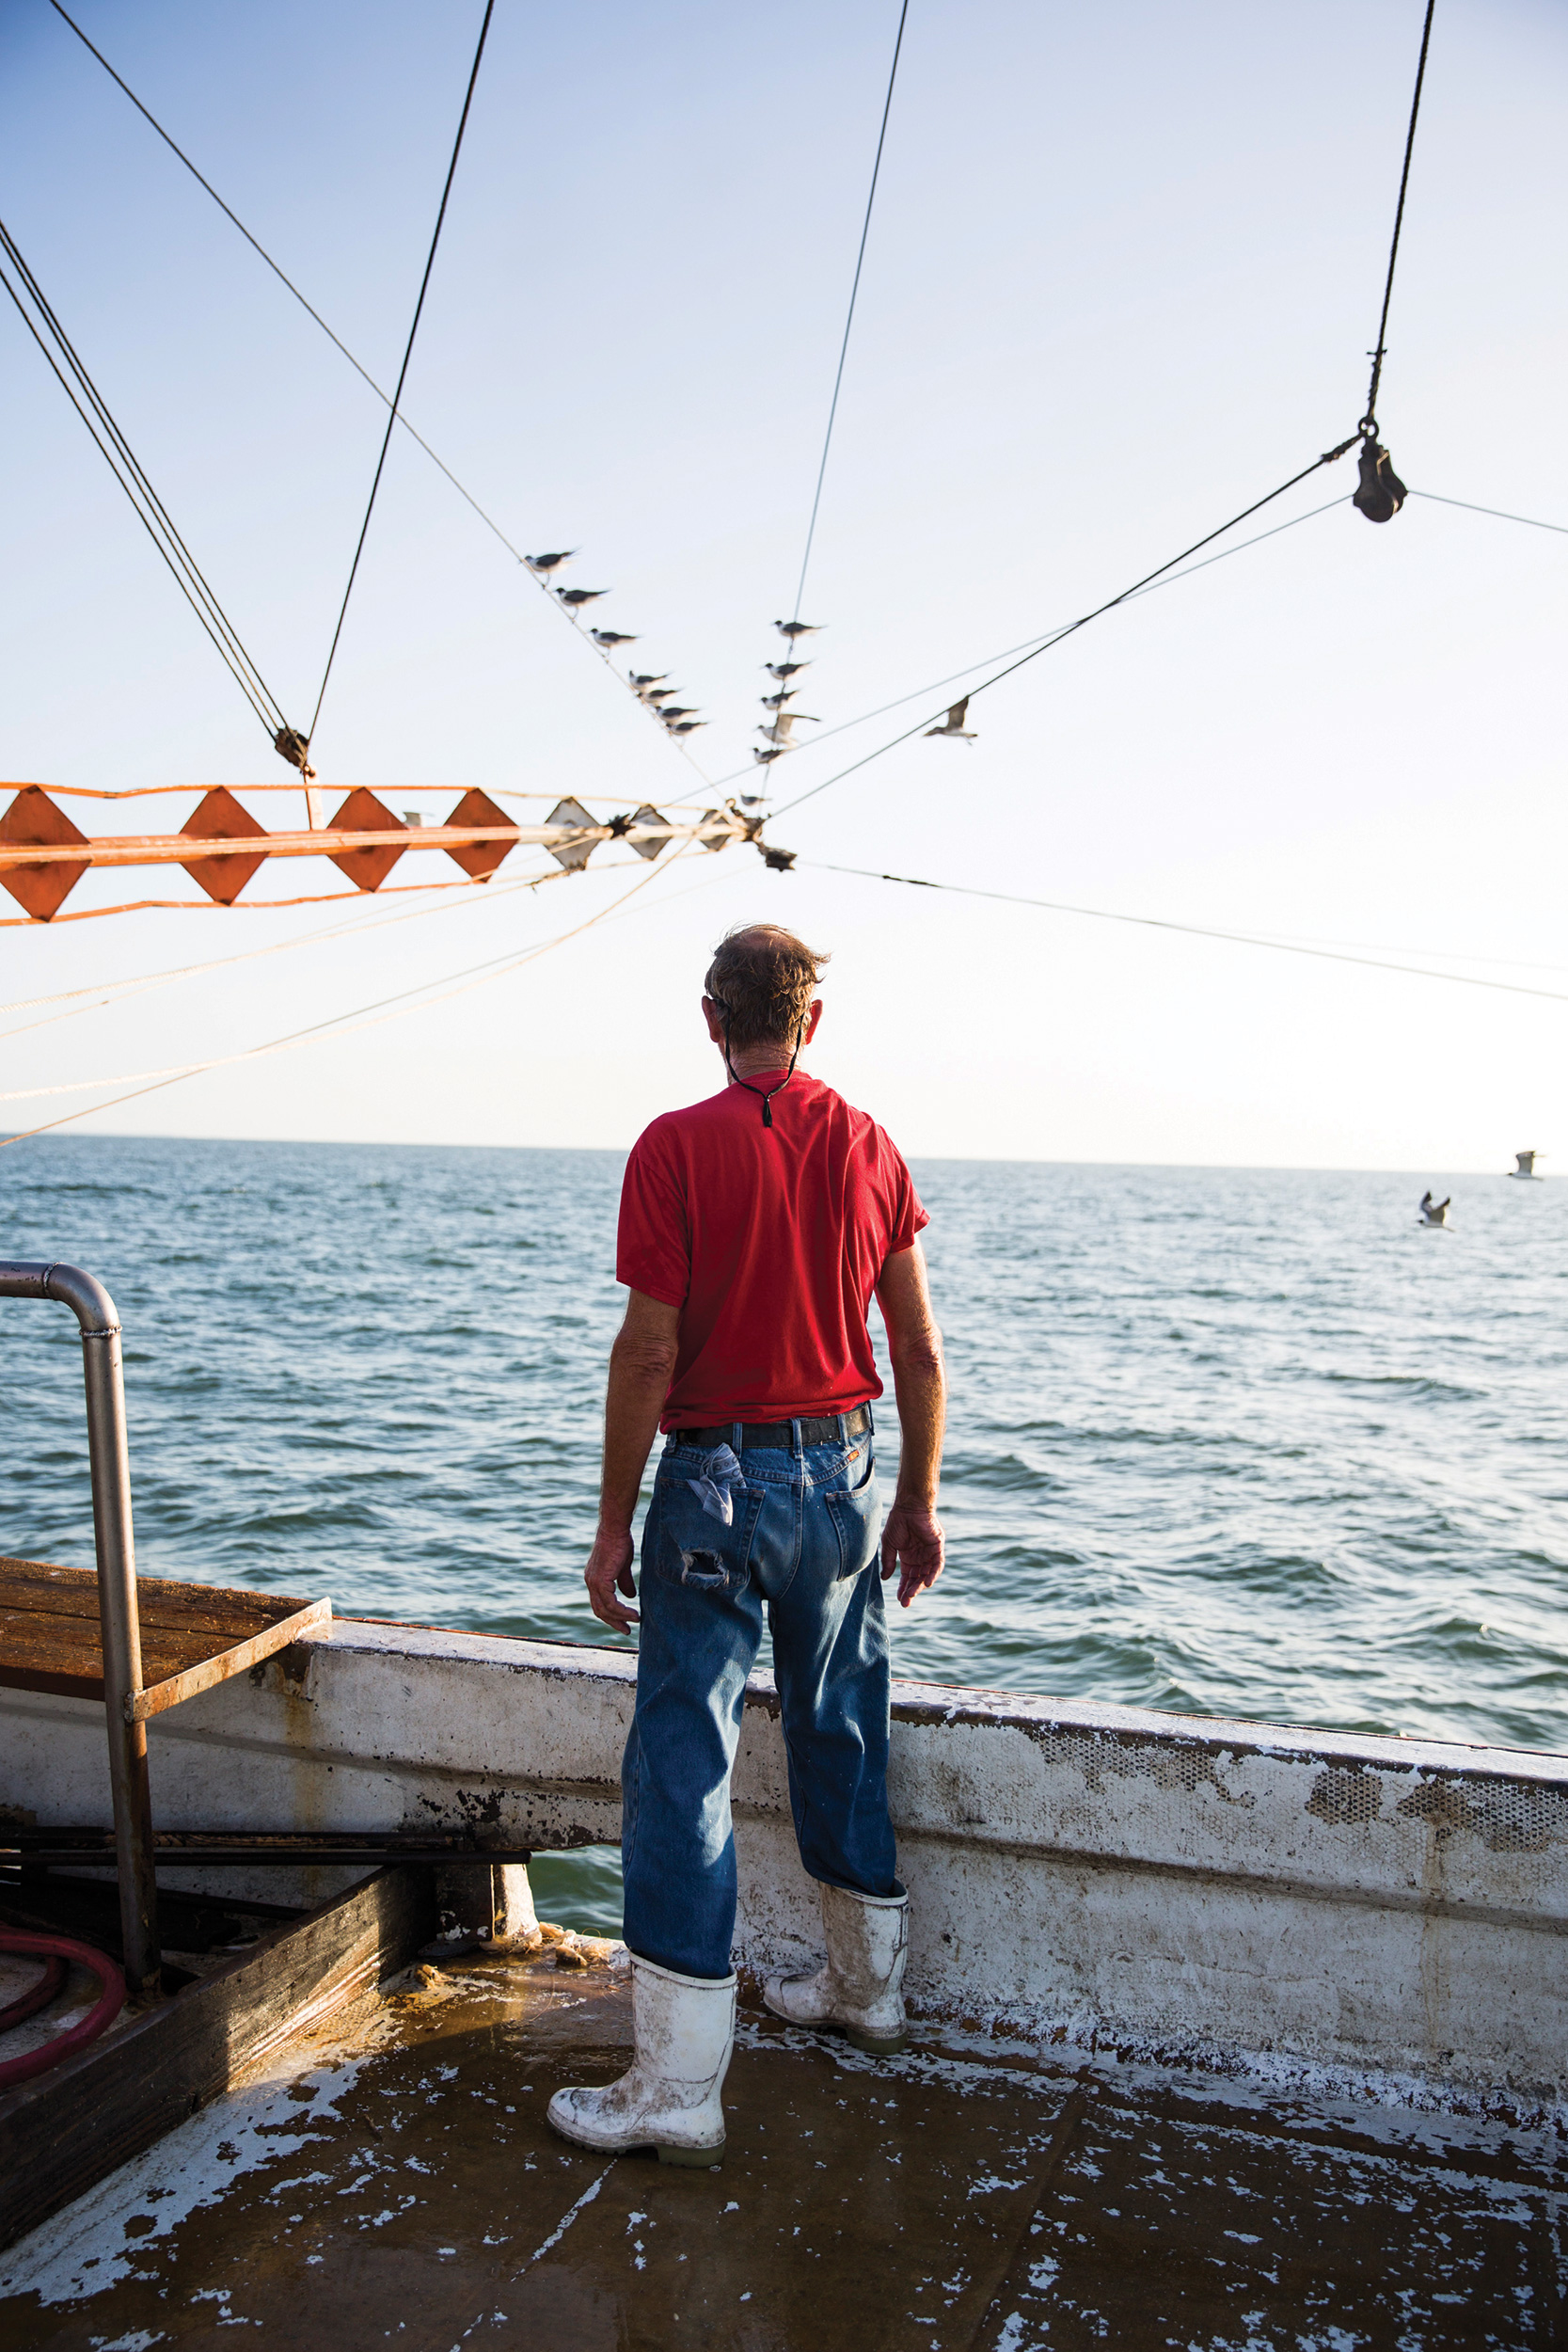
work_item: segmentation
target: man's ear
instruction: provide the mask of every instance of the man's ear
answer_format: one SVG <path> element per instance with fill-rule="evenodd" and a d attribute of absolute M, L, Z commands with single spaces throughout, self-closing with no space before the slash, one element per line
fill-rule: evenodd
<path fill-rule="evenodd" d="M 803 1043 L 809 1043 L 814 1039 L 820 1022 L 823 1009 L 822 1000 L 816 999 L 812 1003 L 803 1035 Z"/>
<path fill-rule="evenodd" d="M 724 1041 L 721 1018 L 712 999 L 705 994 L 701 1002 L 710 1039 L 714 1044 L 721 1046 Z"/>

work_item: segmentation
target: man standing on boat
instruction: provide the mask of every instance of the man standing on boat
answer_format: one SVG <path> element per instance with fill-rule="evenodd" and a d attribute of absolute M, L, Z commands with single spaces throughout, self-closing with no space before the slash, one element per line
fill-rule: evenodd
<path fill-rule="evenodd" d="M 702 1010 L 727 1077 L 719 1095 L 654 1121 L 633 1149 L 624 1178 L 616 1274 L 630 1295 L 610 1364 L 599 1529 L 585 1576 L 594 1614 L 621 1635 L 635 1625 L 632 1520 L 655 1433 L 666 1434 L 643 1533 L 637 1700 L 622 1775 L 625 1931 L 633 1974 L 636 2062 L 610 2087 L 558 2091 L 549 2119 L 569 2138 L 607 2152 L 654 2145 L 664 2161 L 713 2166 L 724 2151 L 721 2092 L 732 2048 L 736 1981 L 730 1963 L 737 1885 L 728 1792 L 745 1692 L 768 1606 L 797 1837 L 804 1868 L 818 1883 L 826 1959 L 815 1973 L 769 1981 L 767 2005 L 795 2024 L 841 2029 L 862 2049 L 891 2053 L 903 2045 L 907 1894 L 898 1880 L 886 1792 L 890 1682 L 881 1582 L 896 1575 L 904 1607 L 942 1574 L 944 1537 L 934 1513 L 946 1400 L 942 1353 L 918 1233 L 927 1221 L 902 1157 L 879 1126 L 799 1066 L 820 1021 L 820 956 L 781 927 L 757 924 L 726 936 L 708 968 Z M 896 1494 L 880 1529 L 871 1401 L 881 1394 L 866 1318 L 874 1293 L 885 1321 L 903 1440 Z"/>

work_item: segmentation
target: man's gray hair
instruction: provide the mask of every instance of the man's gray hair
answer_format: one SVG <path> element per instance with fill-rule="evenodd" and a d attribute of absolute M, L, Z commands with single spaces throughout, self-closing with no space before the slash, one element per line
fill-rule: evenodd
<path fill-rule="evenodd" d="M 830 955 L 811 949 L 796 935 L 777 924 L 749 924 L 731 930 L 718 946 L 705 978 L 705 991 L 725 1020 L 727 1041 L 732 1049 L 763 1041 L 796 1045 Z"/>

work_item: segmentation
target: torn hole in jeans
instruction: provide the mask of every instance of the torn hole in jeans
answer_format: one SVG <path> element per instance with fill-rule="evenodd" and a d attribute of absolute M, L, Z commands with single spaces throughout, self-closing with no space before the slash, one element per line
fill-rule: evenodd
<path fill-rule="evenodd" d="M 704 1549 L 681 1552 L 683 1573 L 681 1581 L 695 1585 L 719 1585 L 729 1581 L 724 1564 L 717 1554 Z"/>

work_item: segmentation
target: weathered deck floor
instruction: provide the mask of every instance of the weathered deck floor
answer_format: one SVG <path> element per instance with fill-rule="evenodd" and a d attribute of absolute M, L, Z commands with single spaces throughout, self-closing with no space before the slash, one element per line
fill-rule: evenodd
<path fill-rule="evenodd" d="M 670 2170 L 642 2156 L 607 2165 L 552 2137 L 543 2108 L 559 2082 L 617 2071 L 630 2024 L 624 1974 L 568 1975 L 543 1963 L 491 1963 L 388 2000 L 356 2042 L 300 2044 L 0 2258 L 0 2339 L 10 2352 L 118 2352 L 215 2341 L 218 2328 L 260 2328 L 264 2345 L 344 2352 L 388 2344 L 418 2352 L 483 2344 L 636 2352 L 689 2345 L 719 2352 L 1034 2352 L 1034 2347 L 1180 2347 L 1182 2352 L 1426 2352 L 1460 2346 L 1522 2352 L 1566 2343 L 1562 2232 L 1568 2165 L 1555 2132 L 1306 2097 L 1100 2063 L 1076 2073 L 1009 2046 L 923 2030 L 904 2058 L 880 2064 L 776 2026 L 750 2007 L 730 2082 L 730 2153 L 714 2174 Z"/>

